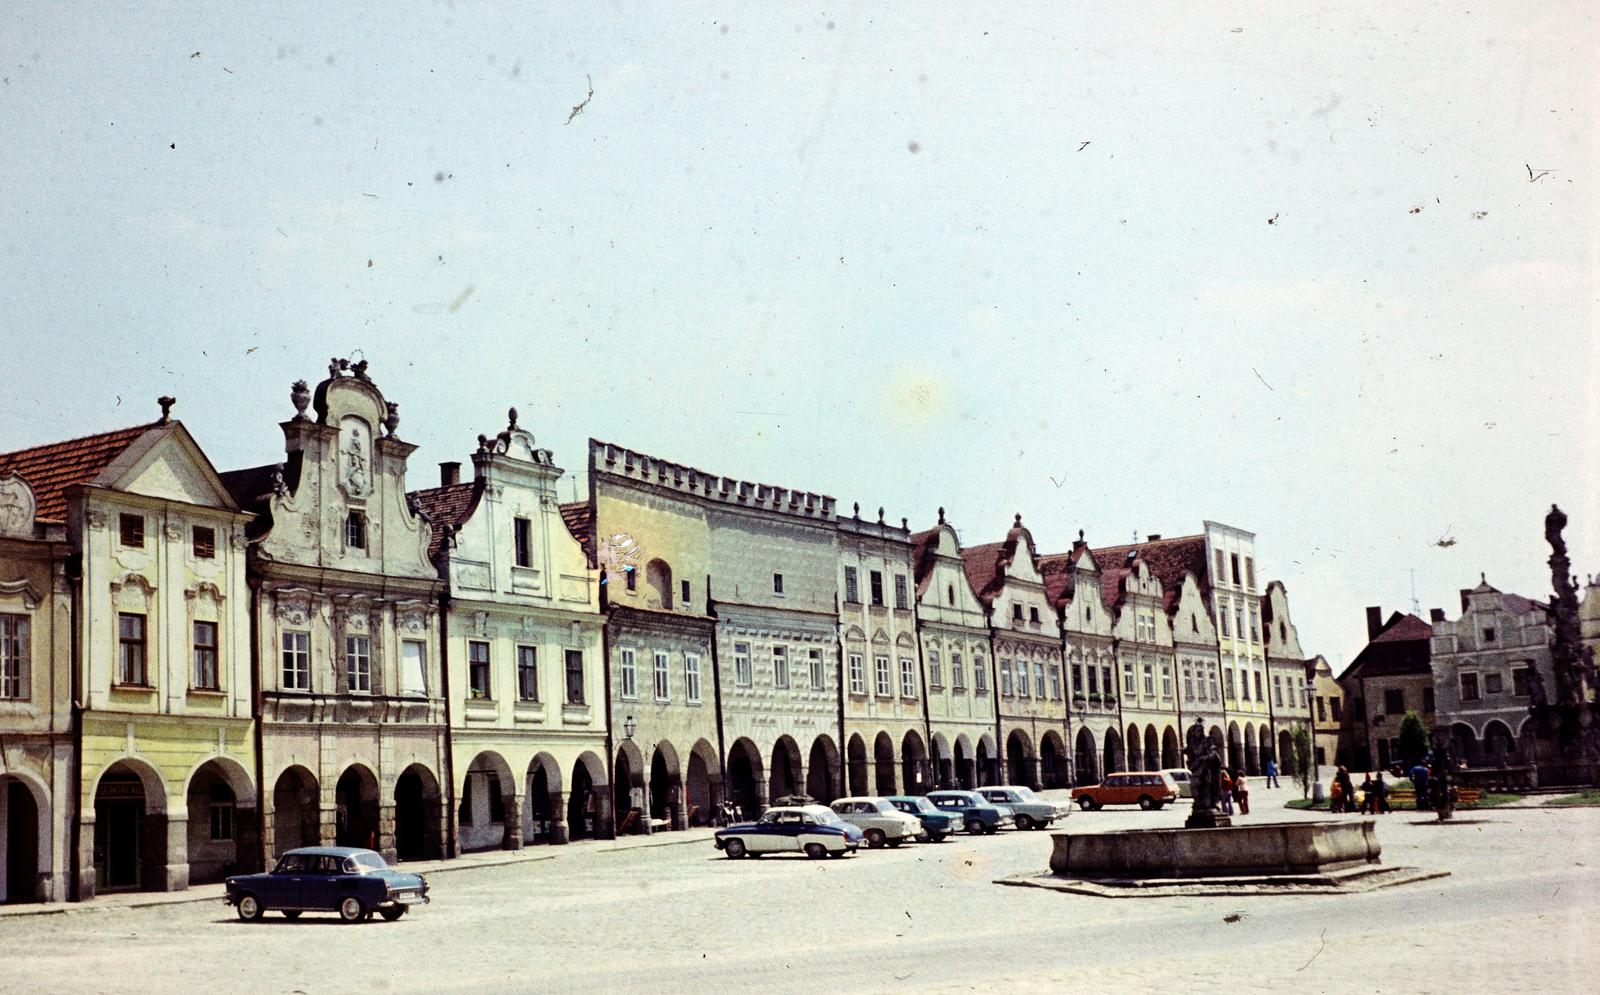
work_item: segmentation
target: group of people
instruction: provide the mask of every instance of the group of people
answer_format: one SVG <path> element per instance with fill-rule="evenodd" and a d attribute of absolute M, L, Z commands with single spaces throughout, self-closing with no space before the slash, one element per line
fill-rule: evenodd
<path fill-rule="evenodd" d="M 1249 815 L 1249 794 L 1243 768 L 1237 768 L 1231 773 L 1225 768 L 1221 770 L 1218 782 L 1219 794 L 1218 799 L 1222 815 L 1233 816 L 1236 802 L 1240 815 Z"/>
<path fill-rule="evenodd" d="M 1354 785 L 1346 767 L 1340 765 L 1331 785 L 1329 803 L 1329 811 L 1333 813 L 1388 814 L 1391 810 L 1389 799 L 1390 785 L 1386 782 L 1382 771 L 1367 774 L 1358 791 Z M 1418 788 L 1419 802 L 1425 795 L 1425 783 Z"/>

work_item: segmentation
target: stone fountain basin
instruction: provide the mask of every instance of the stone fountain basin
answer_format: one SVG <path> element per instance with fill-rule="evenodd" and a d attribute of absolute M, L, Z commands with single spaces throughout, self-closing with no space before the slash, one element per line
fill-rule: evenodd
<path fill-rule="evenodd" d="M 1374 819 L 1352 821 L 1257 823 L 1205 829 L 1165 829 L 1118 831 L 1102 833 L 1055 833 L 1050 868 L 1058 876 L 1081 879 L 1140 878 L 1162 879 L 1320 874 L 1380 862 L 1381 847 L 1374 832 Z"/>

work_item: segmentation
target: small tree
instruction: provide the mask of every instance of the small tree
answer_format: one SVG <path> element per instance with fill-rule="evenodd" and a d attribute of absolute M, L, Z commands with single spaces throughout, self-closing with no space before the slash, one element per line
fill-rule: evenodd
<path fill-rule="evenodd" d="M 1398 734 L 1398 748 L 1399 758 L 1408 770 L 1427 756 L 1429 751 L 1429 732 L 1418 712 L 1408 710 L 1401 721 Z"/>
<path fill-rule="evenodd" d="M 1307 727 L 1300 725 L 1295 727 L 1291 737 L 1291 747 L 1290 756 L 1286 758 L 1291 778 L 1302 787 L 1303 798 L 1308 795 L 1313 778 L 1314 761 L 1310 731 Z"/>

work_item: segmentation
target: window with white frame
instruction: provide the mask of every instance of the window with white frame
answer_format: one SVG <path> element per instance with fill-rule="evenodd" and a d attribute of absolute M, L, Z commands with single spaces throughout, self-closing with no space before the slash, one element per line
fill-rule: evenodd
<path fill-rule="evenodd" d="M 427 659 L 426 644 L 418 640 L 403 640 L 401 646 L 401 669 L 400 692 L 404 695 L 424 695 L 428 694 L 427 681 Z"/>
<path fill-rule="evenodd" d="M 1260 615 L 1258 606 L 1252 605 L 1250 608 L 1251 637 L 1253 641 L 1260 642 Z"/>
<path fill-rule="evenodd" d="M 814 690 L 824 690 L 826 685 L 826 677 L 824 667 L 822 649 L 812 647 L 809 651 L 809 675 L 810 687 Z"/>
<path fill-rule="evenodd" d="M 26 700 L 30 698 L 31 619 L 27 616 L 18 614 L 0 614 L 0 699 L 11 700 Z"/>
<path fill-rule="evenodd" d="M 566 705 L 584 705 L 586 701 L 584 654 L 581 649 L 568 649 L 564 650 L 566 685 Z"/>
<path fill-rule="evenodd" d="M 700 657 L 696 654 L 685 653 L 685 685 L 686 699 L 691 703 L 699 703 L 702 699 L 700 661 Z"/>
<path fill-rule="evenodd" d="M 670 675 L 668 653 L 658 651 L 654 653 L 653 691 L 655 700 L 664 702 L 670 700 Z"/>
<path fill-rule="evenodd" d="M 1222 637 L 1232 637 L 1232 631 L 1229 620 L 1230 612 L 1225 603 L 1218 607 L 1218 618 Z"/>
<path fill-rule="evenodd" d="M 281 634 L 281 681 L 283 689 L 310 691 L 309 668 L 309 632 L 286 631 Z"/>
<path fill-rule="evenodd" d="M 876 655 L 875 662 L 876 695 L 886 697 L 892 695 L 892 677 L 890 665 L 890 658 L 886 655 Z"/>
<path fill-rule="evenodd" d="M 916 693 L 915 662 L 911 657 L 900 657 L 901 693 L 903 697 L 915 697 Z"/>
<path fill-rule="evenodd" d="M 626 700 L 635 700 L 637 696 L 637 673 L 636 654 L 633 649 L 624 648 L 620 652 L 620 693 L 622 698 Z"/>
<path fill-rule="evenodd" d="M 369 636 L 346 636 L 345 645 L 345 657 L 347 690 L 352 693 L 371 693 L 371 657 Z"/>
<path fill-rule="evenodd" d="M 201 690 L 218 690 L 218 630 L 217 623 L 213 621 L 194 621 L 193 626 L 193 688 Z"/>
<path fill-rule="evenodd" d="M 983 654 L 974 654 L 973 665 L 973 691 L 978 694 L 986 694 L 988 690 L 987 681 L 988 673 L 985 666 L 986 660 Z"/>
<path fill-rule="evenodd" d="M 939 650 L 929 650 L 926 655 L 929 671 L 929 687 L 935 689 L 943 687 L 942 665 Z"/>
<path fill-rule="evenodd" d="M 895 607 L 900 610 L 907 610 L 909 606 L 909 589 L 906 575 L 897 573 L 894 578 L 895 594 Z"/>
<path fill-rule="evenodd" d="M 537 702 L 539 698 L 539 689 L 537 651 L 535 646 L 523 645 L 517 647 L 517 662 L 518 690 L 520 701 Z M 631 658 L 632 650 L 624 651 Z"/>
<path fill-rule="evenodd" d="M 468 646 L 469 680 L 470 697 L 475 700 L 487 700 L 491 698 L 490 675 L 490 647 L 487 641 L 469 641 Z"/>
<path fill-rule="evenodd" d="M 364 514 L 357 510 L 351 510 L 347 515 L 344 532 L 345 544 L 347 548 L 365 550 L 367 546 L 367 523 Z"/>
<path fill-rule="evenodd" d="M 1029 683 L 1028 662 L 1019 658 L 1015 663 L 1015 679 L 1014 686 L 1017 695 L 1021 697 L 1030 697 Z"/>
<path fill-rule="evenodd" d="M 1000 695 L 1007 697 L 1012 696 L 1013 690 L 1011 667 L 1011 661 L 1007 659 L 999 659 L 998 663 L 1000 686 Z"/>
<path fill-rule="evenodd" d="M 753 680 L 749 642 L 736 642 L 733 644 L 734 656 L 735 684 L 741 687 L 751 687 Z"/>
<path fill-rule="evenodd" d="M 861 653 L 851 653 L 848 655 L 849 687 L 851 693 L 864 694 L 865 690 L 864 661 Z"/>
<path fill-rule="evenodd" d="M 1153 697 L 1155 694 L 1155 688 L 1154 667 L 1153 663 L 1147 661 L 1142 664 L 1144 695 Z"/>
<path fill-rule="evenodd" d="M 1221 702 L 1221 697 L 1219 687 L 1219 677 L 1214 669 L 1207 672 L 1206 678 L 1210 691 L 1210 700 L 1214 702 Z"/>
<path fill-rule="evenodd" d="M 1171 698 L 1173 695 L 1173 679 L 1172 666 L 1170 662 L 1163 661 L 1160 666 L 1161 680 L 1161 693 L 1163 698 Z"/>
<path fill-rule="evenodd" d="M 1234 684 L 1234 674 L 1231 668 L 1224 669 L 1224 689 L 1226 698 L 1231 699 L 1236 699 Z"/>
<path fill-rule="evenodd" d="M 1106 694 L 1109 697 L 1113 696 L 1115 686 L 1113 682 L 1112 669 L 1109 665 L 1100 667 L 1103 686 Z"/>
<path fill-rule="evenodd" d="M 1063 696 L 1062 682 L 1061 680 L 1062 672 L 1060 664 L 1052 663 L 1050 667 L 1050 678 L 1051 698 L 1054 700 L 1061 700 Z"/>
<path fill-rule="evenodd" d="M 950 660 L 952 689 L 960 691 L 965 690 L 965 674 L 961 653 L 952 653 Z"/>
<path fill-rule="evenodd" d="M 1131 696 L 1136 693 L 1136 681 L 1133 663 L 1130 661 L 1123 662 L 1123 685 L 1124 695 Z"/>
<path fill-rule="evenodd" d="M 789 661 L 787 648 L 783 646 L 774 646 L 772 652 L 774 683 L 775 688 L 788 688 L 790 684 Z"/>
<path fill-rule="evenodd" d="M 1266 702 L 1264 690 L 1264 680 L 1262 672 L 1259 669 L 1254 672 L 1254 681 L 1255 701 Z"/>
<path fill-rule="evenodd" d="M 1033 665 L 1034 676 L 1035 698 L 1043 700 L 1046 695 L 1046 677 L 1044 663 L 1036 661 Z"/>
<path fill-rule="evenodd" d="M 1273 690 L 1274 704 L 1280 706 L 1284 705 L 1282 691 L 1282 680 L 1281 675 L 1273 675 Z"/>
<path fill-rule="evenodd" d="M 848 603 L 859 603 L 858 574 L 857 568 L 852 566 L 846 566 L 844 577 L 845 582 L 844 601 Z"/>

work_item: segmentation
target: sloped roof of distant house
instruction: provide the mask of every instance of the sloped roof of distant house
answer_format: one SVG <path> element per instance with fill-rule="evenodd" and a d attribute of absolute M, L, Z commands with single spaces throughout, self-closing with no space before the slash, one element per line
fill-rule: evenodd
<path fill-rule="evenodd" d="M 1416 615 L 1396 611 L 1339 676 L 1340 680 L 1350 677 L 1368 677 L 1430 674 L 1432 625 Z"/>
<path fill-rule="evenodd" d="M 1053 604 L 1059 605 L 1072 598 L 1076 592 L 1076 565 L 1081 556 L 1087 553 L 1097 570 L 1102 566 L 1092 550 L 1088 548 L 1083 538 L 1083 531 L 1079 530 L 1079 541 L 1068 552 L 1041 556 L 1036 559 L 1043 579 L 1047 598 Z"/>
<path fill-rule="evenodd" d="M 591 566 L 596 566 L 596 547 L 594 533 L 594 511 L 591 505 L 586 502 L 571 502 L 559 505 L 563 520 L 569 532 L 579 543 L 587 557 Z"/>
<path fill-rule="evenodd" d="M 920 532 L 913 533 L 910 538 L 912 548 L 911 552 L 917 596 L 920 598 L 925 592 L 931 580 L 937 544 L 938 527 Z"/>
<path fill-rule="evenodd" d="M 478 504 L 482 491 L 478 479 L 410 492 L 410 496 L 415 498 L 419 509 L 432 525 L 428 553 L 430 560 L 434 559 L 443 548 L 447 535 L 471 517 Z"/>
<path fill-rule="evenodd" d="M 978 598 L 986 607 L 991 605 L 1005 584 L 1007 568 L 1016 557 L 1019 545 L 1028 537 L 1018 513 L 1014 524 L 1003 541 L 963 549 L 961 553 L 969 582 Z"/>
<path fill-rule="evenodd" d="M 1488 583 L 1485 575 L 1480 574 L 1480 584 L 1466 593 L 1473 594 L 1481 594 L 1490 593 L 1499 595 L 1503 608 L 1510 613 L 1519 615 L 1537 611 L 1548 615 L 1550 611 L 1548 604 L 1511 593 L 1502 592 Z"/>
<path fill-rule="evenodd" d="M 15 475 L 26 481 L 33 492 L 35 503 L 35 521 L 64 524 L 67 504 L 65 492 L 70 486 L 91 482 L 125 451 L 151 430 L 177 425 L 176 420 L 163 423 L 158 421 L 108 432 L 47 444 L 0 455 L 0 475 Z"/>
<path fill-rule="evenodd" d="M 1164 608 L 1169 614 L 1176 609 L 1184 572 L 1192 573 L 1199 584 L 1203 602 L 1210 608 L 1210 588 L 1206 566 L 1204 534 L 1151 540 L 1143 543 L 1097 548 L 1091 551 L 1102 571 L 1102 598 L 1109 608 L 1120 596 L 1121 581 L 1131 569 L 1135 560 L 1143 561 L 1163 586 Z M 1054 560 L 1059 557 L 1053 556 L 1045 559 Z"/>

